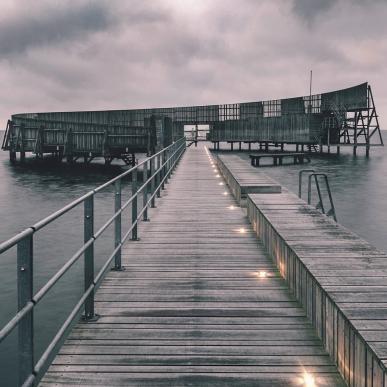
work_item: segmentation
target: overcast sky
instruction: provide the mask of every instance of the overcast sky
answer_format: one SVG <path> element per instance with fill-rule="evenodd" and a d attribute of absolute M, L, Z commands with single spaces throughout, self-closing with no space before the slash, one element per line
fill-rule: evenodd
<path fill-rule="evenodd" d="M 367 81 L 372 85 L 377 108 L 385 129 L 387 125 L 387 0 L 143 0 L 67 0 L 0 0 L 0 120 L 4 124 L 11 114 L 21 112 L 114 109 L 202 104 L 228 103 L 297 96 L 308 94 L 310 68 L 314 73 L 313 92 L 317 93 L 346 87 Z"/>

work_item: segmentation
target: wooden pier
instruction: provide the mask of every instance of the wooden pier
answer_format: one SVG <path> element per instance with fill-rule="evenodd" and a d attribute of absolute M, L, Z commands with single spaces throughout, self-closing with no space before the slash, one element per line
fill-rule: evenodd
<path fill-rule="evenodd" d="M 19 386 L 255 386 L 320 386 L 387 387 L 387 305 L 386 301 L 387 255 L 333 221 L 234 154 L 213 155 L 202 143 L 187 149 L 183 138 L 148 159 L 64 207 L 0 245 L 0 254 L 17 245 L 18 289 L 19 299 L 18 312 L 0 331 L 0 343 L 17 327 L 19 336 L 18 345 Z M 32 293 L 33 235 L 80 204 L 84 205 L 85 244 L 36 294 Z M 39 360 L 34 361 L 34 308 L 60 278 L 80 257 L 84 257 L 85 292 Z M 97 231 L 93 231 L 93 200 L 98 191 L 114 186 L 114 215 Z M 114 250 L 96 276 L 93 265 L 93 243 L 114 222 Z M 121 184 L 131 175 L 132 196 L 121 204 Z M 132 216 L 128 231 L 121 233 L 121 214 L 130 204 Z M 136 181 L 139 174 L 144 178 L 140 182 Z M 78 322 L 83 308 L 85 313 Z"/>
<path fill-rule="evenodd" d="M 346 386 L 316 334 L 303 309 L 289 291 L 275 264 L 255 235 L 246 215 L 232 196 L 216 168 L 212 166 L 210 157 L 202 145 L 187 150 L 155 209 L 150 212 L 150 221 L 139 224 L 140 241 L 128 241 L 123 250 L 123 264 L 127 270 L 109 272 L 96 295 L 96 311 L 100 316 L 97 322 L 80 323 L 74 328 L 41 382 L 40 386 L 76 386 L 80 385 L 119 386 L 305 386 L 305 378 L 313 377 L 317 386 Z"/>

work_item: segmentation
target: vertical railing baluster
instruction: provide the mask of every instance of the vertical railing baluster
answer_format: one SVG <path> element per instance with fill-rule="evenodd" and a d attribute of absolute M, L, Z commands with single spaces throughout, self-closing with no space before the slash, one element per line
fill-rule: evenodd
<path fill-rule="evenodd" d="M 18 308 L 19 312 L 28 302 L 31 302 L 33 295 L 33 236 L 31 234 L 20 241 L 17 246 L 17 276 L 18 298 Z M 20 322 L 18 326 L 18 362 L 19 368 L 18 372 L 19 380 L 19 385 L 22 386 L 28 377 L 33 374 L 34 364 L 34 337 L 33 314 L 33 310 L 31 310 Z"/>
<path fill-rule="evenodd" d="M 121 229 L 122 223 L 122 217 L 121 212 L 115 217 L 114 230 L 115 238 L 114 245 L 116 249 L 121 243 L 122 241 L 122 233 Z M 118 179 L 115 183 L 115 201 L 114 208 L 115 214 L 121 210 L 121 206 L 122 188 L 121 179 Z M 116 251 L 114 269 L 120 271 L 118 270 L 122 270 L 121 247 L 117 252 Z"/>
<path fill-rule="evenodd" d="M 156 178 L 156 182 L 157 198 L 160 198 L 161 196 L 160 188 L 159 186 L 161 178 L 160 176 L 161 174 L 160 170 L 161 162 L 161 156 L 160 153 L 157 157 L 157 161 L 156 168 L 158 172 L 157 173 Z"/>
<path fill-rule="evenodd" d="M 167 149 L 166 152 L 166 159 L 165 176 L 165 183 L 168 184 L 169 172 L 169 149 Z"/>
<path fill-rule="evenodd" d="M 137 183 L 137 169 L 136 169 L 132 171 L 132 197 L 135 196 L 135 197 L 132 201 L 132 238 L 130 238 L 134 241 L 138 241 L 138 224 L 137 220 L 138 212 L 137 208 L 138 206 Z"/>
<path fill-rule="evenodd" d="M 155 208 L 155 195 L 154 197 L 155 189 L 155 175 L 154 177 L 155 169 L 155 157 L 152 157 L 150 160 L 150 165 L 151 183 L 151 208 Z"/>
<path fill-rule="evenodd" d="M 150 184 L 146 184 L 143 190 L 143 206 L 144 210 L 143 217 L 143 221 L 147 221 L 149 220 L 148 215 L 148 208 L 147 204 L 148 196 L 148 185 Z M 148 162 L 146 160 L 143 165 L 143 184 L 145 184 L 148 179 L 148 170 L 147 166 Z"/>
<path fill-rule="evenodd" d="M 163 168 L 162 166 L 161 176 L 162 182 L 161 189 L 164 190 L 165 188 L 165 181 L 164 181 L 166 166 L 165 167 L 166 155 L 166 151 L 164 150 L 162 154 L 162 162 Z"/>
<path fill-rule="evenodd" d="M 84 200 L 84 244 L 91 240 L 90 239 L 94 238 L 94 194 Z M 94 279 L 94 242 L 85 250 L 84 257 L 84 288 L 86 292 L 93 283 Z M 85 313 L 83 318 L 87 321 L 93 320 L 96 318 L 94 310 L 94 288 L 86 299 L 84 307 Z"/>

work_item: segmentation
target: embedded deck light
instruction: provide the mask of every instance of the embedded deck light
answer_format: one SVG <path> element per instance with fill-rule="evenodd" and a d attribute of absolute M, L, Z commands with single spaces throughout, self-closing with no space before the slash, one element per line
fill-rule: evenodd
<path fill-rule="evenodd" d="M 268 277 L 268 273 L 265 271 L 259 271 L 258 273 L 258 277 L 260 278 L 264 278 Z"/>
<path fill-rule="evenodd" d="M 220 182 L 219 185 L 222 186 L 225 184 L 222 182 Z"/>
<path fill-rule="evenodd" d="M 242 234 L 246 233 L 246 229 L 242 227 L 238 229 L 238 232 Z"/>
<path fill-rule="evenodd" d="M 223 195 L 227 196 L 228 194 L 229 193 L 225 191 L 224 193 L 223 191 Z"/>
<path fill-rule="evenodd" d="M 303 380 L 305 387 L 316 387 L 315 378 L 310 374 L 306 372 L 303 375 Z"/>
<path fill-rule="evenodd" d="M 233 210 L 236 208 L 234 205 L 230 205 L 228 208 L 228 209 Z"/>

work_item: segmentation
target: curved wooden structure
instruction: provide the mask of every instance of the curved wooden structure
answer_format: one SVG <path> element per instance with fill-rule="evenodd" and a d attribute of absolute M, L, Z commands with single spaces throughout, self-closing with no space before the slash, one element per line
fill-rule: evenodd
<path fill-rule="evenodd" d="M 293 98 L 254 102 L 200 106 L 142 109 L 14 114 L 8 124 L 2 146 L 2 150 L 8 150 L 12 161 L 16 159 L 16 152 L 20 152 L 21 160 L 28 151 L 40 156 L 46 153 L 55 153 L 61 158 L 66 156 L 69 161 L 81 156 L 85 157 L 85 161 L 97 157 L 104 157 L 107 162 L 116 157 L 124 159 L 129 154 L 140 152 L 152 153 L 163 148 L 184 135 L 184 125 L 209 125 L 208 139 L 218 148 L 221 142 L 229 142 L 233 146 L 234 142 L 255 143 L 264 144 L 266 149 L 270 143 L 277 145 L 292 144 L 317 148 L 323 151 L 323 147 L 338 146 L 352 146 L 356 155 L 357 147 L 364 146 L 368 157 L 371 145 L 383 145 L 379 124 L 371 88 L 366 82 L 346 89 L 324 93 Z"/>

